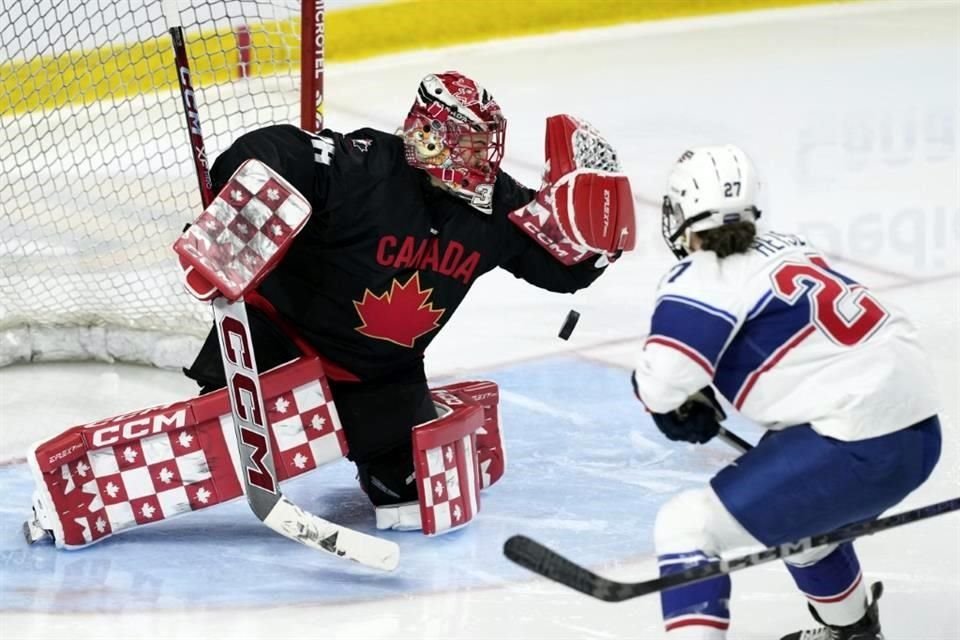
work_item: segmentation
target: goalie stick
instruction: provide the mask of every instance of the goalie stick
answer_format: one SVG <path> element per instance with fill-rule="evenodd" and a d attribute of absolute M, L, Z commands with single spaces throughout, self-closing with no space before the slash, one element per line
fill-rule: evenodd
<path fill-rule="evenodd" d="M 302 544 L 379 569 L 392 570 L 398 565 L 399 549 L 395 543 L 334 524 L 301 509 L 282 494 L 276 474 L 270 434 L 267 427 L 266 415 L 245 307 L 242 298 L 232 303 L 223 296 L 213 300 L 215 320 L 224 363 L 232 414 L 238 445 L 250 447 L 246 454 L 241 452 L 242 480 L 248 502 L 255 515 L 271 529 Z"/>
<path fill-rule="evenodd" d="M 816 547 L 844 542 L 960 509 L 960 497 L 878 519 L 862 520 L 836 529 L 830 532 L 798 539 L 735 558 L 721 560 L 643 582 L 626 583 L 604 578 L 577 564 L 526 536 L 514 535 L 504 543 L 504 555 L 512 561 L 540 575 L 590 596 L 608 602 L 618 602 L 705 580 L 789 556 Z"/>
<path fill-rule="evenodd" d="M 248 502 L 255 515 L 272 530 L 309 547 L 356 561 L 366 566 L 383 570 L 395 570 L 399 560 L 399 547 L 393 542 L 358 532 L 325 520 L 298 507 L 282 494 L 275 469 L 273 451 L 253 348 L 246 308 L 241 295 L 232 302 L 221 295 L 212 302 L 242 469 L 240 475 Z M 174 48 L 179 84 L 203 206 L 208 207 L 214 199 L 195 96 L 190 81 L 190 73 L 183 32 L 175 0 L 164 0 L 163 9 Z"/>

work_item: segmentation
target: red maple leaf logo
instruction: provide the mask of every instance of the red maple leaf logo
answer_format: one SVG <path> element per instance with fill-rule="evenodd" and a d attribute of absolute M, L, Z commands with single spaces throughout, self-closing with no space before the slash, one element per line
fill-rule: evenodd
<path fill-rule="evenodd" d="M 434 310 L 432 302 L 428 302 L 433 289 L 421 290 L 418 271 L 402 285 L 394 278 L 390 290 L 379 296 L 373 294 L 369 289 L 364 291 L 363 301 L 353 303 L 363 324 L 355 329 L 366 336 L 391 342 L 405 347 L 412 348 L 416 339 L 440 326 L 439 321 L 446 309 Z"/>

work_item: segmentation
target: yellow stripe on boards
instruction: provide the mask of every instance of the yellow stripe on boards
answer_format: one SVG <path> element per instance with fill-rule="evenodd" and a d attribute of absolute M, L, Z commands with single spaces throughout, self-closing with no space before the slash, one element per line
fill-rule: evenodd
<path fill-rule="evenodd" d="M 25 62 L 0 64 L 0 114 L 7 115 L 140 94 L 174 90 L 178 87 L 171 36 L 165 35 L 132 44 L 111 45 L 54 56 L 41 56 Z M 236 78 L 239 56 L 233 31 L 211 31 L 187 35 L 187 49 L 189 53 L 193 87 L 199 87 L 225 83 Z M 267 75 L 288 70 L 293 66 L 299 66 L 299 19 L 250 25 L 251 48 L 250 75 Z"/>
<path fill-rule="evenodd" d="M 353 60 L 422 48 L 432 48 L 511 37 L 525 36 L 648 21 L 765 9 L 784 8 L 819 4 L 840 4 L 839 0 L 460 0 L 452 4 L 449 0 L 400 0 L 390 3 L 362 6 L 330 12 L 327 17 L 326 42 L 329 60 Z"/>
<path fill-rule="evenodd" d="M 347 61 L 424 48 L 432 48 L 497 39 L 655 20 L 828 3 L 832 0 L 461 0 L 453 5 L 447 0 L 402 0 L 330 11 L 325 15 L 325 61 Z M 109 46 L 0 64 L 0 115 L 8 115 L 140 94 L 176 90 L 177 84 L 170 36 L 166 35 L 135 43 Z M 287 71 L 299 65 L 298 54 L 291 55 L 299 43 L 299 18 L 250 25 L 252 48 L 249 75 L 268 75 Z M 233 31 L 212 31 L 186 34 L 195 88 L 228 82 L 236 77 L 238 54 Z"/>

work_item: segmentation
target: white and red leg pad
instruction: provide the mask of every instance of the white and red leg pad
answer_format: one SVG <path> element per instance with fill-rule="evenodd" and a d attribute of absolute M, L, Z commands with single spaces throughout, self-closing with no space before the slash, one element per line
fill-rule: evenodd
<path fill-rule="evenodd" d="M 445 388 L 430 390 L 440 417 L 414 427 L 412 434 L 414 476 L 418 489 L 418 502 L 376 507 L 377 528 L 382 529 L 413 530 L 421 529 L 425 535 L 441 534 L 466 526 L 480 510 L 480 481 L 477 451 L 477 432 L 484 425 L 484 409 L 467 392 Z"/>
<path fill-rule="evenodd" d="M 185 285 L 190 293 L 202 300 L 209 300 L 221 294 L 233 302 L 254 288 L 282 257 L 290 246 L 294 237 L 305 225 L 312 211 L 309 203 L 291 184 L 265 164 L 257 160 L 246 160 L 196 221 L 182 234 L 173 247 L 185 272 Z"/>
<path fill-rule="evenodd" d="M 466 381 L 443 386 L 433 390 L 435 393 L 446 392 L 466 395 L 483 408 L 484 420 L 483 426 L 477 431 L 477 452 L 480 471 L 481 489 L 485 489 L 496 483 L 504 474 L 506 466 L 506 453 L 498 411 L 499 391 L 497 384 L 491 381 Z"/>
<path fill-rule="evenodd" d="M 51 532 L 58 547 L 81 548 L 116 533 L 222 503 L 243 496 L 234 428 L 225 389 L 181 402 L 146 409 L 71 428 L 54 438 L 32 445 L 27 457 L 37 485 L 34 497 L 35 518 L 30 530 Z M 277 459 L 277 472 L 281 481 L 301 474 L 347 455 L 347 444 L 322 366 L 317 358 L 300 358 L 261 375 L 261 382 Z"/>
<path fill-rule="evenodd" d="M 448 412 L 438 419 L 416 427 L 412 433 L 415 470 L 423 532 L 427 535 L 436 535 L 464 526 L 480 511 L 479 495 L 480 483 L 477 455 L 476 433 L 483 425 L 483 408 L 463 393 L 438 392 L 434 389 L 432 393 L 439 410 Z"/>

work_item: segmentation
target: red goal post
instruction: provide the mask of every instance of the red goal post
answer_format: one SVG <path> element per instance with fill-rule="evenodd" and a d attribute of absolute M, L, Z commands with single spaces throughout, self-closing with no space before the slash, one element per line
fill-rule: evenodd
<path fill-rule="evenodd" d="M 323 89 L 325 26 L 324 18 L 325 8 L 325 0 L 302 1 L 301 22 L 301 39 L 304 44 L 301 48 L 301 97 L 300 126 L 306 130 L 317 132 L 323 129 Z"/>
<path fill-rule="evenodd" d="M 171 245 L 186 224 L 202 210 L 174 71 L 172 46 L 163 15 L 164 6 L 175 5 L 185 32 L 187 52 L 208 155 L 211 161 L 239 134 L 270 123 L 293 123 L 311 131 L 322 129 L 324 0 L 118 0 L 105 7 L 62 0 L 12 0 L 5 5 L 3 54 L 0 58 L 0 274 L 0 365 L 22 361 L 60 359 L 123 360 L 173 367 L 186 365 L 210 326 L 209 310 L 183 291 Z"/>

